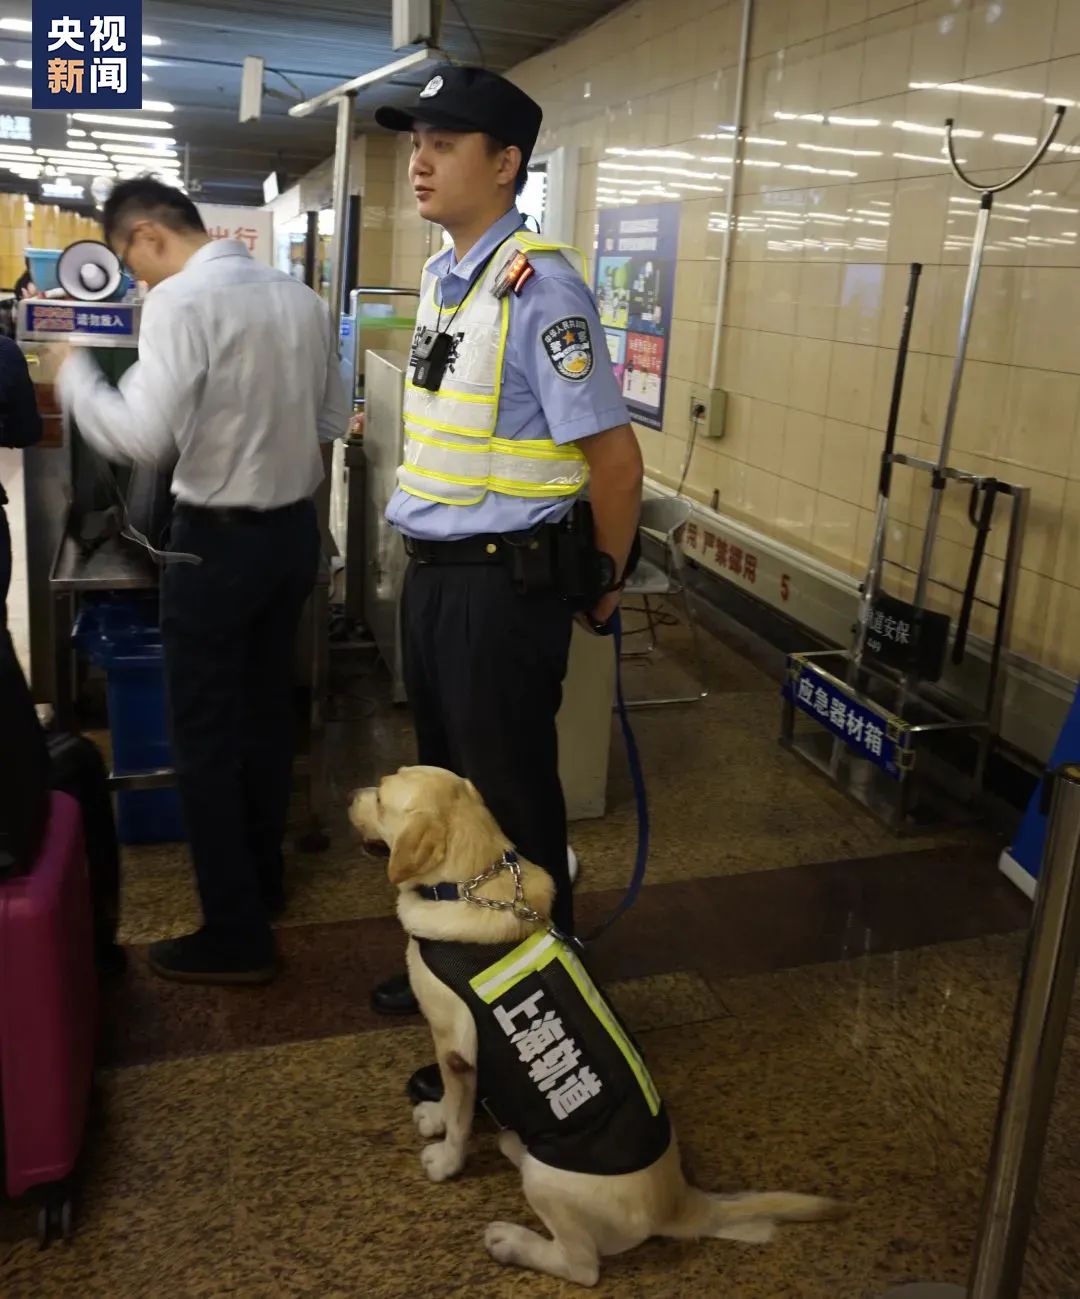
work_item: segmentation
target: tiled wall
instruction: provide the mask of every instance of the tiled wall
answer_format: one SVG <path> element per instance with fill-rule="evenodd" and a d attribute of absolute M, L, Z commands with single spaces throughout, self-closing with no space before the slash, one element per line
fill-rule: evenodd
<path fill-rule="evenodd" d="M 852 572 L 865 564 L 908 262 L 925 263 L 900 427 L 902 449 L 930 452 L 940 432 L 977 202 L 953 179 L 941 155 L 943 119 L 951 115 L 965 132 L 958 153 L 979 176 L 996 180 L 1022 162 L 1050 115 L 1049 99 L 1080 101 L 1080 0 L 756 0 L 746 101 L 748 137 L 736 182 L 736 228 L 718 382 L 731 393 L 726 437 L 697 445 L 687 487 L 704 502 L 718 491 L 720 508 Z M 687 0 L 636 0 L 570 43 L 524 64 L 511 75 L 545 107 L 544 147 L 581 147 L 577 241 L 592 252 L 599 195 L 659 188 L 682 206 L 679 270 L 663 433 L 640 429 L 649 471 L 670 482 L 678 478 L 685 451 L 690 389 L 709 380 L 726 204 L 742 4 Z M 1069 107 L 1058 148 L 1032 178 L 1004 196 L 994 218 L 956 430 L 953 462 L 1032 487 L 1032 507 L 1019 592 L 1014 649 L 1070 676 L 1080 673 L 1080 472 L 1080 107 Z M 947 505 L 935 576 L 955 583 L 965 576 L 972 532 L 960 496 Z M 414 276 L 431 244 L 414 213 L 400 164 L 394 274 Z M 915 563 L 925 497 L 902 470 L 896 485 L 898 520 L 890 539 L 893 556 Z M 980 594 L 993 600 L 1000 578 L 1004 528 L 992 532 Z M 943 592 L 939 601 L 955 610 L 958 599 Z"/>

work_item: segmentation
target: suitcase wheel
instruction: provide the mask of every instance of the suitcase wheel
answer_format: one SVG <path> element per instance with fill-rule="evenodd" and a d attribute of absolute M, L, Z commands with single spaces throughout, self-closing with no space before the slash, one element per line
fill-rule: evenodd
<path fill-rule="evenodd" d="M 55 1238 L 70 1242 L 74 1229 L 74 1208 L 71 1190 L 66 1184 L 60 1183 L 46 1189 L 37 1217 L 37 1232 L 39 1249 L 46 1249 Z"/>

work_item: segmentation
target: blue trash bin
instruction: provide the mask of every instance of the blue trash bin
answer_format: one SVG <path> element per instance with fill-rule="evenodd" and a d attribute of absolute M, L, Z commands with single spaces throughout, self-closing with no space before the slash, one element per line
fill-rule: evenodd
<path fill-rule="evenodd" d="M 111 733 L 114 771 L 121 775 L 173 766 L 167 714 L 163 654 L 156 597 L 128 596 L 107 598 L 83 605 L 73 632 L 76 648 L 106 673 L 108 712 Z M 181 841 L 186 838 L 177 789 L 121 791 L 117 797 L 118 838 L 127 845 Z"/>

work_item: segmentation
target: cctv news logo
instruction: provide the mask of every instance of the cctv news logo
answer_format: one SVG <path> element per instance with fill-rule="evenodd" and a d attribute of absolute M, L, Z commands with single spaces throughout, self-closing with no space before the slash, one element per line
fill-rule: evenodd
<path fill-rule="evenodd" d="M 139 109 L 142 105 L 142 0 L 34 0 L 32 34 L 32 105 L 34 109 Z"/>

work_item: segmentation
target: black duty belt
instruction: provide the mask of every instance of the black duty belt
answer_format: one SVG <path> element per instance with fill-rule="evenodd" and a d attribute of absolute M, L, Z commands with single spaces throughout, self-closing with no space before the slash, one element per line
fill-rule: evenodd
<path fill-rule="evenodd" d="M 314 508 L 313 502 L 307 497 L 286 506 L 263 510 L 243 507 L 222 507 L 198 506 L 182 503 L 176 505 L 174 513 L 181 517 L 185 515 L 200 519 L 209 519 L 215 522 L 233 524 L 256 524 L 265 523 Z"/>
<path fill-rule="evenodd" d="M 406 554 L 418 564 L 434 566 L 469 566 L 506 564 L 510 551 L 519 550 L 539 549 L 549 533 L 554 531 L 551 525 L 545 525 L 533 532 L 518 534 L 490 534 L 450 541 L 428 541 L 405 537 Z"/>

